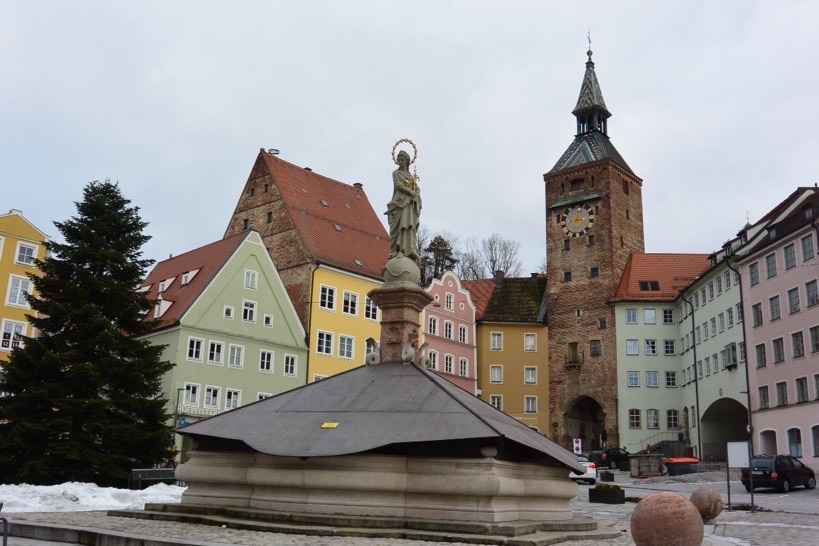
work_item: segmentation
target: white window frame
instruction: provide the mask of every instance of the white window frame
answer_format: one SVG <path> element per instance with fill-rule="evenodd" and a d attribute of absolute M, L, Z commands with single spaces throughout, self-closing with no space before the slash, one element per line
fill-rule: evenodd
<path fill-rule="evenodd" d="M 203 408 L 214 409 L 218 410 L 220 401 L 221 387 L 210 385 L 206 385 L 205 392 L 205 397 L 203 401 Z"/>
<path fill-rule="evenodd" d="M 446 293 L 445 298 L 445 309 L 451 311 L 455 310 L 454 309 L 454 295 L 450 293 Z"/>
<path fill-rule="evenodd" d="M 652 309 L 644 309 L 644 324 L 655 325 L 657 321 L 656 318 L 656 309 L 650 308 Z"/>
<path fill-rule="evenodd" d="M 632 388 L 640 387 L 640 372 L 638 371 L 631 370 L 627 372 L 627 387 Z"/>
<path fill-rule="evenodd" d="M 374 301 L 370 297 L 366 297 L 365 300 L 364 312 L 364 316 L 365 320 L 378 321 L 378 308 Z"/>
<path fill-rule="evenodd" d="M 659 419 L 660 413 L 658 409 L 646 409 L 646 425 L 647 429 L 660 429 L 660 423 Z"/>
<path fill-rule="evenodd" d="M 318 330 L 317 333 L 316 354 L 326 356 L 333 356 L 334 335 L 333 332 L 322 330 Z"/>
<path fill-rule="evenodd" d="M 17 275 L 11 274 L 9 278 L 9 283 L 6 298 L 6 304 L 9 306 L 26 309 L 31 308 L 26 298 L 25 294 L 30 294 L 32 289 L 32 283 L 30 279 Z"/>
<path fill-rule="evenodd" d="M 631 356 L 635 355 L 639 355 L 639 339 L 626 339 L 626 354 Z"/>
<path fill-rule="evenodd" d="M 490 365 L 490 383 L 495 384 L 503 384 L 503 365 Z"/>
<path fill-rule="evenodd" d="M 320 284 L 319 304 L 319 308 L 326 311 L 335 312 L 336 306 L 336 288 L 325 284 Z"/>
<path fill-rule="evenodd" d="M 358 317 L 358 304 L 359 296 L 357 293 L 345 290 L 343 292 L 342 308 L 342 312 L 345 316 Z"/>
<path fill-rule="evenodd" d="M 454 355 L 450 354 L 445 354 L 444 361 L 444 373 L 452 375 L 454 374 Z"/>
<path fill-rule="evenodd" d="M 288 354 L 284 354 L 284 375 L 286 376 L 293 377 L 297 375 L 298 359 L 297 355 Z"/>
<path fill-rule="evenodd" d="M 23 242 L 18 240 L 15 256 L 15 264 L 21 265 L 29 267 L 34 267 L 34 261 L 37 257 L 38 251 L 38 246 Z M 30 260 L 20 260 L 20 256 L 23 249 L 27 249 L 31 250 Z"/>
<path fill-rule="evenodd" d="M 450 340 L 454 340 L 454 323 L 448 320 L 444 322 L 444 337 Z"/>
<path fill-rule="evenodd" d="M 431 349 L 428 353 L 428 357 L 430 361 L 430 369 L 435 370 L 433 371 L 438 371 L 439 367 L 439 352 Z"/>
<path fill-rule="evenodd" d="M 254 323 L 256 322 L 256 314 L 257 302 L 252 300 L 248 300 L 244 299 L 242 309 L 243 307 L 242 320 L 243 322 Z"/>
<path fill-rule="evenodd" d="M 234 320 L 235 314 L 235 310 L 234 306 L 228 305 L 224 305 L 223 317 L 228 320 Z"/>
<path fill-rule="evenodd" d="M 665 388 L 677 388 L 679 383 L 678 382 L 677 371 L 665 371 Z"/>
<path fill-rule="evenodd" d="M 494 331 L 490 333 L 490 350 L 495 351 L 503 351 L 503 333 L 501 332 Z"/>
<path fill-rule="evenodd" d="M 431 335 L 438 336 L 439 326 L 439 321 L 438 317 L 430 316 L 428 320 L 428 334 Z"/>
<path fill-rule="evenodd" d="M 633 309 L 625 309 L 625 324 L 637 324 L 637 308 Z"/>
<path fill-rule="evenodd" d="M 503 412 L 503 395 L 490 395 L 489 399 L 489 403 L 496 409 Z"/>
<path fill-rule="evenodd" d="M 645 339 L 645 355 L 650 356 L 657 356 L 658 352 L 657 351 L 657 339 Z"/>
<path fill-rule="evenodd" d="M 524 352 L 537 352 L 537 333 L 524 333 Z"/>
<path fill-rule="evenodd" d="M 260 401 L 269 398 L 273 397 L 273 393 L 263 392 L 257 392 L 257 401 Z"/>
<path fill-rule="evenodd" d="M 459 375 L 463 377 L 469 377 L 469 362 L 467 358 L 459 358 Z"/>
<path fill-rule="evenodd" d="M 531 385 L 537 385 L 537 367 L 533 366 L 525 366 L 524 369 L 524 384 Z"/>
<path fill-rule="evenodd" d="M 0 342 L 0 351 L 9 352 L 16 347 L 23 347 L 25 342 L 21 339 L 17 339 L 18 335 L 26 336 L 28 333 L 28 323 L 9 319 L 2 319 L 2 331 L 0 331 L 0 336 L 2 336 L 2 340 Z"/>
<path fill-rule="evenodd" d="M 224 343 L 222 342 L 211 340 L 208 344 L 208 363 L 221 366 L 224 362 Z M 213 350 L 218 347 L 217 351 Z M 218 357 L 219 358 L 214 358 L 214 355 Z"/>
<path fill-rule="evenodd" d="M 537 396 L 524 396 L 524 413 L 529 414 L 537 414 Z"/>
<path fill-rule="evenodd" d="M 468 330 L 466 326 L 464 325 L 459 325 L 459 342 L 464 344 L 468 343 Z"/>
<path fill-rule="evenodd" d="M 228 411 L 232 409 L 235 409 L 241 406 L 241 390 L 235 389 L 226 389 L 225 397 L 224 410 Z"/>
<path fill-rule="evenodd" d="M 274 316 L 270 314 L 264 314 L 263 317 L 263 325 L 264 327 L 273 328 L 274 324 Z"/>
<path fill-rule="evenodd" d="M 186 360 L 194 362 L 202 362 L 203 357 L 202 354 L 205 341 L 203 338 L 200 338 L 189 336 L 188 341 L 186 355 Z"/>
<path fill-rule="evenodd" d="M 243 369 L 244 346 L 240 345 L 230 344 L 229 347 L 229 352 L 228 367 L 238 369 Z"/>
<path fill-rule="evenodd" d="M 646 388 L 659 388 L 659 371 L 649 370 L 646 373 Z"/>
<path fill-rule="evenodd" d="M 346 360 L 353 360 L 355 353 L 355 338 L 349 335 L 339 334 L 338 339 L 338 358 Z"/>
<path fill-rule="evenodd" d="M 275 352 L 273 351 L 262 349 L 259 355 L 259 371 L 263 373 L 268 373 L 273 374 L 275 365 Z"/>
<path fill-rule="evenodd" d="M 251 290 L 258 290 L 258 272 L 250 269 L 245 269 L 244 274 L 244 288 Z"/>
<path fill-rule="evenodd" d="M 183 406 L 191 406 L 198 407 L 199 403 L 199 390 L 202 384 L 186 382 L 184 386 L 185 392 L 183 399 Z"/>

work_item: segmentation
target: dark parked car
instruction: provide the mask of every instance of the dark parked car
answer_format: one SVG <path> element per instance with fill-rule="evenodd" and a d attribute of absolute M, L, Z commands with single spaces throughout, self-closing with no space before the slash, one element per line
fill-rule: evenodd
<path fill-rule="evenodd" d="M 626 449 L 615 447 L 611 447 L 603 450 L 595 450 L 590 452 L 588 458 L 597 464 L 598 468 L 622 468 L 624 464 L 628 462 L 630 453 Z"/>
<path fill-rule="evenodd" d="M 753 488 L 776 488 L 786 493 L 796 486 L 803 486 L 807 489 L 813 489 L 817 485 L 814 471 L 796 458 L 789 455 L 757 455 L 751 459 L 750 472 L 753 478 Z M 751 492 L 751 476 L 748 468 L 742 468 L 741 473 L 741 481 L 746 490 Z"/>

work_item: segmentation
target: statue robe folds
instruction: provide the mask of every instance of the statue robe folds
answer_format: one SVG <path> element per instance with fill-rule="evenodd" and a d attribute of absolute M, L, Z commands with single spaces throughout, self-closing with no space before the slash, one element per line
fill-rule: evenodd
<path fill-rule="evenodd" d="M 387 205 L 387 215 L 390 228 L 391 258 L 405 256 L 413 260 L 420 266 L 420 256 L 417 246 L 417 234 L 422 204 L 419 190 L 414 176 L 407 170 L 400 168 L 393 172 L 394 193 L 391 200 Z"/>

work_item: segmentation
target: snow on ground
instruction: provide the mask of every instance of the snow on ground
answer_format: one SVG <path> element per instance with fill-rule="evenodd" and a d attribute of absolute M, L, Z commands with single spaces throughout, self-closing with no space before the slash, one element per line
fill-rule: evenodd
<path fill-rule="evenodd" d="M 93 484 L 70 482 L 54 486 L 8 485 L 0 485 L 0 500 L 3 504 L 2 513 L 25 512 L 65 512 L 122 509 L 143 509 L 146 503 L 178 503 L 185 488 L 177 486 L 160 483 L 141 490 L 134 490 L 99 487 Z"/>

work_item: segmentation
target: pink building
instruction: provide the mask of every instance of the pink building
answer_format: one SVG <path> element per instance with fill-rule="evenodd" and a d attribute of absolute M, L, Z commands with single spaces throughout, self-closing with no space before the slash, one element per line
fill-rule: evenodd
<path fill-rule="evenodd" d="M 476 351 L 475 308 L 469 292 L 461 286 L 461 282 L 453 272 L 445 272 L 441 279 L 434 279 L 427 290 L 434 299 L 432 304 L 426 307 L 423 317 L 424 341 L 428 343 L 426 351 L 430 360 L 431 368 L 439 374 L 472 394 L 477 395 L 477 362 Z"/>
<path fill-rule="evenodd" d="M 798 457 L 819 472 L 819 258 L 817 254 L 819 239 L 819 191 L 814 188 L 799 188 L 755 226 L 760 229 L 747 237 L 755 241 L 749 253 L 738 258 L 742 280 L 744 319 L 751 400 L 754 453 L 787 454 Z"/>

